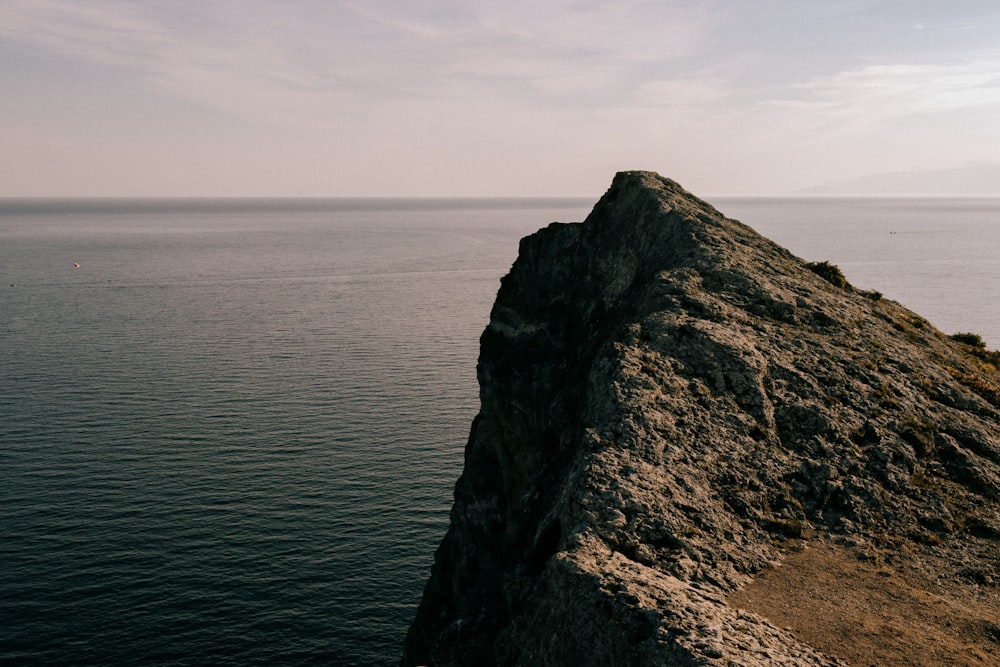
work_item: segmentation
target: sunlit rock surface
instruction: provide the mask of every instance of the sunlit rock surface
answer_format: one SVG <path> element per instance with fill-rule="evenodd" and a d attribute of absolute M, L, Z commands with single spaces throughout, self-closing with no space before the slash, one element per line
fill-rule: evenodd
<path fill-rule="evenodd" d="M 935 548 L 978 582 L 1000 581 L 996 542 L 1000 528 L 1000 400 L 995 355 L 972 343 L 953 341 L 898 304 L 854 289 L 833 272 L 804 261 L 655 173 L 621 172 L 584 223 L 551 225 L 522 240 L 518 260 L 504 279 L 480 346 L 481 410 L 472 427 L 450 522 L 405 645 L 404 665 L 827 665 L 840 663 L 755 614 L 729 607 L 724 598 L 780 559 L 787 539 L 808 537 L 893 551 L 911 544 Z"/>

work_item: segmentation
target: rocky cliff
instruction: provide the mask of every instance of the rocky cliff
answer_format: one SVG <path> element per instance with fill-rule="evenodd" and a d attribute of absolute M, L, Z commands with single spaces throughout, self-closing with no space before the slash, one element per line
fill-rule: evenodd
<path fill-rule="evenodd" d="M 403 663 L 443 665 L 829 665 L 839 659 L 757 613 L 728 604 L 726 597 L 783 560 L 791 542 L 829 541 L 889 562 L 907 553 L 948 567 L 956 582 L 992 596 L 1000 576 L 997 548 L 1000 531 L 1000 355 L 985 350 L 973 336 L 948 338 L 911 311 L 872 292 L 858 292 L 829 264 L 809 264 L 655 173 L 622 172 L 583 223 L 551 225 L 522 240 L 518 258 L 501 285 L 482 343 L 478 371 L 482 410 L 473 423 L 448 531 L 437 553 L 419 610 L 407 637 Z"/>

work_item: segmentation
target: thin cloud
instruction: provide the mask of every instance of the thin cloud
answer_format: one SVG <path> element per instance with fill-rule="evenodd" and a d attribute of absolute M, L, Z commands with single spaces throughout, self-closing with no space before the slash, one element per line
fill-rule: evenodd
<path fill-rule="evenodd" d="M 285 93 L 294 98 L 291 107 L 314 103 L 318 114 L 336 113 L 330 104 L 346 104 L 353 109 L 391 99 L 422 98 L 449 99 L 472 92 L 513 100 L 526 98 L 598 101 L 623 92 L 647 76 L 660 76 L 654 68 L 691 55 L 702 45 L 708 14 L 649 0 L 632 0 L 612 6 L 575 2 L 515 2 L 503 4 L 441 2 L 415 5 L 381 2 L 306 3 L 290 7 L 259 3 L 202 3 L 188 7 L 186 26 L 171 25 L 178 19 L 151 5 L 109 1 L 84 5 L 56 0 L 10 0 L 0 4 L 0 36 L 64 56 L 98 64 L 132 68 L 165 92 L 236 112 L 250 99 L 256 99 L 257 114 L 267 111 L 268 100 Z M 654 67 L 648 74 L 631 71 L 637 66 Z"/>
<path fill-rule="evenodd" d="M 800 90 L 807 92 L 815 105 L 833 114 L 884 120 L 912 114 L 930 114 L 977 108 L 1000 106 L 1000 58 L 948 65 L 874 65 L 815 80 L 798 86 Z"/>
<path fill-rule="evenodd" d="M 699 8 L 681 4 L 650 0 L 624 0 L 616 3 L 559 2 L 520 2 L 504 5 L 499 10 L 494 3 L 484 3 L 479 20 L 495 32 L 517 36 L 519 44 L 540 53 L 548 52 L 570 56 L 595 55 L 627 62 L 667 62 L 692 56 L 704 47 L 714 19 L 713 13 L 704 5 Z"/>
<path fill-rule="evenodd" d="M 315 42 L 316 29 L 303 19 L 299 25 L 303 30 L 277 35 L 266 25 L 267 7 L 258 12 L 245 6 L 200 5 L 186 26 L 173 25 L 177 18 L 158 14 L 149 5 L 115 2 L 81 4 L 51 0 L 11 0 L 0 4 L 0 36 L 65 58 L 133 71 L 152 88 L 174 97 L 190 100 L 240 116 L 280 122 L 295 122 L 358 109 L 360 96 L 352 93 L 349 79 L 338 76 L 337 67 L 324 68 L 296 61 L 297 54 L 280 42 L 290 35 L 301 36 L 304 48 Z"/>
<path fill-rule="evenodd" d="M 92 3 L 69 3 L 56 0 L 8 0 L 0 4 L 0 35 L 11 41 L 30 44 L 58 54 L 104 64 L 136 66 L 148 62 L 150 49 L 163 42 L 165 35 L 161 28 L 141 15 L 132 4 L 118 2 Z"/>

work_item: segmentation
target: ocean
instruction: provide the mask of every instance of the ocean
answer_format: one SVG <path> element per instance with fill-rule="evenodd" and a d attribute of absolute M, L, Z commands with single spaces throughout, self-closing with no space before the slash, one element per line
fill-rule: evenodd
<path fill-rule="evenodd" d="M 500 281 L 517 255 L 517 240 L 552 221 L 581 221 L 598 195 L 590 199 L 178 200 L 0 200 L 0 663 L 24 665 L 395 665 L 447 521 L 453 485 L 461 471 L 464 444 L 478 404 L 475 370 L 478 342 Z M 971 331 L 1000 346 L 1000 199 L 816 199 L 716 198 L 712 204 L 809 260 L 832 260 L 858 288 L 875 289 L 915 310 L 947 333 Z"/>

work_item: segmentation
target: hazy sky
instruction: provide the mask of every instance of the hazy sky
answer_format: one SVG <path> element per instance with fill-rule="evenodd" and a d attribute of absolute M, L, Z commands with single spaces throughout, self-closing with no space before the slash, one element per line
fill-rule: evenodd
<path fill-rule="evenodd" d="M 220 0 L 125 2 L 106 0 L 0 0 L 0 196 L 105 196 L 188 195 L 331 196 L 600 195 L 617 169 L 655 169 L 698 194 L 779 194 L 874 173 L 995 166 L 1000 160 L 1000 3 L 989 1 L 649 0 L 344 0 Z"/>

